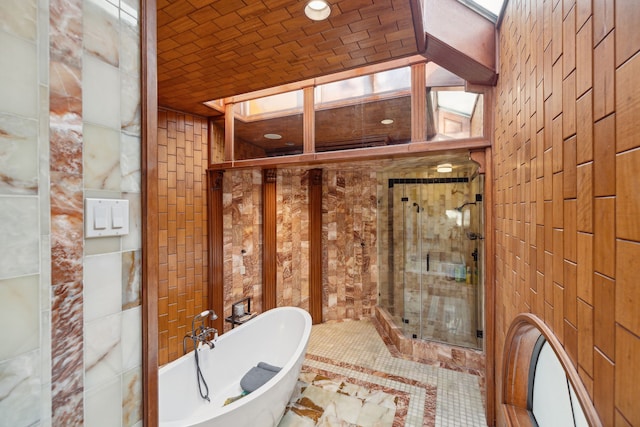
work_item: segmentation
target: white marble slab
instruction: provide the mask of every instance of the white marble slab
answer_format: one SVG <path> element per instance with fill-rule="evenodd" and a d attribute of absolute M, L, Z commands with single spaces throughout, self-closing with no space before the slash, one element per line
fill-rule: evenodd
<path fill-rule="evenodd" d="M 120 189 L 121 183 L 120 156 L 120 133 L 115 129 L 84 123 L 83 130 L 83 143 L 84 147 L 83 156 L 84 170 L 83 168 L 84 184 L 85 188 L 116 191 Z"/>
<path fill-rule="evenodd" d="M 118 68 L 97 59 L 89 55 L 84 55 L 83 60 L 83 88 L 82 92 L 83 100 L 83 121 L 105 126 L 114 129 L 120 129 L 120 74 Z"/>
<path fill-rule="evenodd" d="M 37 273 L 40 267 L 39 260 L 40 249 L 39 244 L 38 209 L 38 199 L 34 197 L 0 197 L 0 236 L 3 236 L 0 240 L 0 278 L 7 278 Z"/>
<path fill-rule="evenodd" d="M 14 114 L 29 118 L 36 118 L 38 111 L 37 51 L 36 44 L 0 31 L 0 94 L 0 111 Z"/>
<path fill-rule="evenodd" d="M 38 176 L 38 122 L 33 119 L 28 119 L 17 116 L 5 114 L 0 114 L 0 172 L 0 194 L 37 194 Z"/>
<path fill-rule="evenodd" d="M 4 362 L 0 362 L 0 406 L 0 424 L 4 426 L 24 426 L 35 425 L 40 418 L 41 394 L 39 375 L 39 352 L 35 350 Z"/>
<path fill-rule="evenodd" d="M 85 345 L 84 356 L 85 381 L 84 385 L 87 390 L 101 386 L 115 378 L 119 378 L 122 371 L 122 354 L 121 341 L 122 315 L 119 313 L 114 315 L 109 316 L 85 323 L 84 336 L 84 343 Z"/>
<path fill-rule="evenodd" d="M 121 253 L 110 253 L 106 254 L 85 257 L 84 268 L 84 321 L 87 322 L 120 312 L 122 303 L 122 292 Z"/>

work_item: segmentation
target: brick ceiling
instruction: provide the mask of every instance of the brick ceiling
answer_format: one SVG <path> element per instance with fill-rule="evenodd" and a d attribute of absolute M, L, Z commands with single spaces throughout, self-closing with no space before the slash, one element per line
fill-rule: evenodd
<path fill-rule="evenodd" d="M 411 5 L 417 0 L 331 0 L 332 13 L 328 20 L 320 22 L 311 21 L 304 14 L 305 0 L 158 0 L 158 89 L 160 106 L 207 116 L 215 115 L 216 111 L 201 104 L 206 101 L 240 94 L 411 55 L 418 53 Z"/>

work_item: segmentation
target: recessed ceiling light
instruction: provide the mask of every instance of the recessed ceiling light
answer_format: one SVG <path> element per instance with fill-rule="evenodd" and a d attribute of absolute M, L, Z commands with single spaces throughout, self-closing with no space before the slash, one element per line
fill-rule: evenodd
<path fill-rule="evenodd" d="M 284 143 L 286 144 L 284 145 L 289 146 L 293 146 L 296 144 L 293 142 L 289 141 Z"/>
<path fill-rule="evenodd" d="M 304 10 L 306 16 L 310 19 L 315 21 L 319 21 L 327 19 L 330 15 L 331 11 L 329 4 L 324 0 L 312 0 L 307 3 Z"/>
<path fill-rule="evenodd" d="M 381 119 L 381 124 L 388 125 L 394 123 L 394 120 L 392 119 L 383 119 L 382 121 Z"/>
<path fill-rule="evenodd" d="M 442 164 L 438 164 L 436 170 L 440 173 L 448 173 L 452 172 L 452 164 L 450 163 L 446 163 Z"/>
<path fill-rule="evenodd" d="M 264 134 L 264 138 L 272 140 L 278 140 L 282 138 L 283 137 L 279 134 L 271 133 L 266 133 L 268 134 Z"/>

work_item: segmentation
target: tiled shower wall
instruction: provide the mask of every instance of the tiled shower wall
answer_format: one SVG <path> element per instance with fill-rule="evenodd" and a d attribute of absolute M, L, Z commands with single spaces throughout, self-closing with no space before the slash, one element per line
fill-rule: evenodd
<path fill-rule="evenodd" d="M 141 424 L 140 214 L 140 85 L 138 1 L 132 0 L 113 1 L 5 0 L 0 5 L 0 205 L 0 373 L 0 389 L 5 391 L 0 399 L 0 426 L 44 425 L 91 425 L 128 426 Z M 123 237 L 84 239 L 84 197 L 127 198 L 130 202 L 130 235 Z"/>
<path fill-rule="evenodd" d="M 158 319 L 159 344 L 158 361 L 160 366 L 183 355 L 183 338 L 190 330 L 193 316 L 208 308 L 208 249 L 206 168 L 208 164 L 208 127 L 206 118 L 160 109 L 158 113 L 158 194 L 159 250 Z"/>
<path fill-rule="evenodd" d="M 584 1 L 523 1 L 511 0 L 508 5 L 500 33 L 500 76 L 496 90 L 495 179 L 496 215 L 496 317 L 497 379 L 501 378 L 501 351 L 508 326 L 518 312 L 532 312 L 550 326 L 566 350 L 594 402 L 604 425 L 640 425 L 640 407 L 637 402 L 640 371 L 637 367 L 640 353 L 640 293 L 636 263 L 640 256 L 640 194 L 638 190 L 638 171 L 640 167 L 640 102 L 640 35 L 637 25 L 640 19 L 640 4 L 634 1 L 612 0 Z"/>
<path fill-rule="evenodd" d="M 325 170 L 323 174 L 323 320 L 354 319 L 371 316 L 376 302 L 377 276 L 376 232 L 376 175 L 368 170 L 343 171 Z M 252 310 L 262 311 L 261 301 L 262 277 L 261 261 L 262 173 L 257 169 L 224 172 L 224 262 L 225 280 L 224 299 L 225 315 L 229 315 L 231 303 L 246 296 L 252 296 Z M 282 169 L 277 172 L 277 304 L 298 306 L 307 309 L 309 305 L 308 260 L 309 243 L 308 218 L 308 172 L 302 169 Z"/>

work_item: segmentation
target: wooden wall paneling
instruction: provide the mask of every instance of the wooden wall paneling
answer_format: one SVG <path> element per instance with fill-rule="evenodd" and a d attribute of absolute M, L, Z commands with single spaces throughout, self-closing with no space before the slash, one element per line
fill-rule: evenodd
<path fill-rule="evenodd" d="M 158 132 L 157 87 L 157 41 L 156 0 L 141 0 L 141 26 L 140 37 L 142 57 L 141 62 L 141 100 L 142 142 L 141 146 L 142 168 L 142 287 L 142 416 L 145 426 L 154 427 L 158 425 L 158 288 L 159 281 L 158 208 L 158 145 L 157 136 Z"/>
<path fill-rule="evenodd" d="M 263 311 L 266 311 L 277 306 L 277 237 L 276 233 L 277 227 L 277 193 L 276 189 L 277 181 L 277 169 L 263 169 L 263 176 L 262 194 L 263 198 L 263 243 L 262 241 L 263 282 L 262 299 Z"/>
<path fill-rule="evenodd" d="M 637 188 L 636 172 L 640 166 L 638 131 L 640 65 L 640 36 L 631 33 L 640 11 L 640 3 L 579 0 L 575 2 L 546 1 L 537 3 L 536 22 L 532 22 L 531 3 L 509 1 L 499 32 L 500 54 L 500 77 L 496 87 L 496 117 L 493 153 L 496 192 L 496 338 L 499 347 L 506 327 L 517 313 L 531 310 L 540 316 L 566 348 L 590 397 L 594 401 L 605 424 L 636 425 L 638 412 L 625 397 L 632 394 L 635 371 L 628 360 L 621 361 L 640 340 L 633 302 L 638 299 L 636 291 L 630 291 L 634 275 L 629 251 L 640 243 L 640 197 Z M 512 177 L 521 175 L 520 167 L 535 166 L 538 180 L 529 200 L 525 197 Z M 531 112 L 526 111 L 527 99 L 532 95 L 522 81 L 524 69 L 542 71 Z M 522 205 L 535 211 L 536 235 L 521 235 L 517 227 Z M 518 240 L 535 249 L 536 274 L 524 272 Z M 517 161 L 528 143 L 526 128 L 537 127 L 535 157 L 530 163 Z M 519 295 L 521 284 L 514 279 L 525 277 L 525 288 L 534 289 L 536 294 L 529 305 Z M 529 34 L 542 28 L 541 46 L 530 45 L 541 36 Z M 619 346 L 618 338 L 627 341 Z M 502 373 L 496 372 L 498 382 Z"/>
<path fill-rule="evenodd" d="M 313 324 L 320 324 L 323 320 L 323 295 L 322 290 L 323 286 L 322 267 L 323 263 L 322 256 L 323 251 L 322 242 L 322 197 L 323 175 L 322 169 L 311 169 L 309 172 L 309 310 L 312 318 Z"/>

